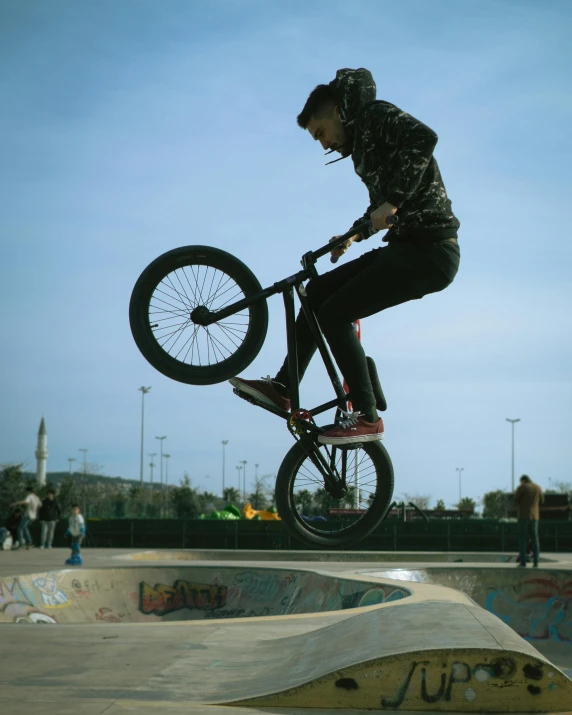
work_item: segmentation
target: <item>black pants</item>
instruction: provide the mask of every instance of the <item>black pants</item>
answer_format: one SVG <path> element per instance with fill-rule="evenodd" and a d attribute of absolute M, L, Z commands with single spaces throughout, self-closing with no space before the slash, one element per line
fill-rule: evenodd
<path fill-rule="evenodd" d="M 375 401 L 364 352 L 352 323 L 386 309 L 442 290 L 452 283 L 459 267 L 460 253 L 457 242 L 442 241 L 437 243 L 416 244 L 391 242 L 310 281 L 306 286 L 308 297 L 335 360 L 351 392 L 354 411 L 369 412 L 375 409 Z M 298 367 L 301 380 L 316 350 L 316 346 L 305 314 L 301 310 L 296 321 L 296 333 L 298 349 Z M 287 357 L 275 380 L 289 388 L 288 361 Z"/>

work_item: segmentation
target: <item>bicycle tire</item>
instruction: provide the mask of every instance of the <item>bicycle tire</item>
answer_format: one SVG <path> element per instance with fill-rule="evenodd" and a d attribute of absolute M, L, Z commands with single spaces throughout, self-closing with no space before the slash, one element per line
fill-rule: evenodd
<path fill-rule="evenodd" d="M 262 291 L 261 285 L 250 269 L 236 257 L 220 249 L 198 245 L 177 248 L 163 254 L 153 261 L 142 273 L 134 286 L 130 300 L 129 313 L 130 328 L 136 345 L 146 360 L 163 375 L 179 382 L 196 385 L 209 385 L 225 381 L 243 371 L 257 356 L 265 340 L 268 326 L 268 307 L 265 299 L 261 299 L 245 309 L 248 322 L 240 325 L 244 330 L 244 339 L 229 355 L 214 364 L 190 364 L 170 354 L 154 331 L 158 324 L 150 316 L 151 304 L 161 287 L 169 292 L 168 301 L 181 301 L 176 313 L 171 311 L 174 320 L 183 320 L 184 327 L 173 330 L 172 334 L 188 329 L 192 332 L 191 344 L 202 329 L 209 335 L 209 330 L 191 323 L 189 314 L 203 299 L 198 280 L 195 287 L 199 289 L 193 294 L 184 283 L 189 273 L 200 275 L 203 266 L 207 276 L 209 268 L 217 275 L 216 271 L 235 283 L 239 293 L 235 300 L 251 296 Z M 177 276 L 178 284 L 174 283 L 170 275 Z M 213 354 L 216 347 L 213 342 Z M 164 283 L 168 278 L 171 283 Z"/>
<path fill-rule="evenodd" d="M 362 443 L 362 447 L 374 464 L 376 473 L 376 494 L 365 514 L 357 521 L 342 531 L 328 534 L 314 528 L 299 515 L 293 503 L 293 488 L 296 474 L 312 450 L 316 448 L 316 444 L 310 439 L 301 439 L 289 450 L 281 464 L 277 476 L 275 490 L 275 498 L 278 514 L 291 534 L 310 547 L 340 548 L 359 542 L 371 533 L 384 517 L 392 500 L 394 484 L 393 467 L 388 452 L 380 441 Z M 320 449 L 328 445 L 319 445 Z"/>

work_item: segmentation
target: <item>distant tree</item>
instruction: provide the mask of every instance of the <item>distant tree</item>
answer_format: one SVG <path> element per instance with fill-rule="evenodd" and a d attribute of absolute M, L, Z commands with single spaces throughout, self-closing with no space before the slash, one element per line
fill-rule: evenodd
<path fill-rule="evenodd" d="M 81 504 L 81 486 L 78 482 L 76 477 L 68 474 L 61 480 L 58 491 L 58 501 L 62 509 L 62 515 L 66 517 L 70 515 L 72 504 L 76 503 Z"/>
<path fill-rule="evenodd" d="M 43 500 L 47 495 L 48 491 L 52 491 L 57 492 L 57 491 L 54 485 L 51 481 L 47 480 L 44 485 L 36 488 L 36 493 L 39 498 Z"/>
<path fill-rule="evenodd" d="M 421 510 L 426 510 L 430 508 L 431 495 L 416 495 L 404 494 L 404 501 L 413 503 Z"/>
<path fill-rule="evenodd" d="M 236 488 L 232 487 L 226 487 L 223 492 L 223 499 L 225 506 L 229 504 L 237 504 L 241 499 L 240 493 Z"/>
<path fill-rule="evenodd" d="M 199 494 L 200 507 L 201 513 L 211 512 L 216 509 L 220 507 L 220 497 L 208 491 L 205 491 Z"/>
<path fill-rule="evenodd" d="M 330 495 L 324 488 L 321 488 L 316 490 L 313 496 L 313 500 L 315 507 L 315 513 L 322 516 L 326 517 L 326 518 L 330 516 L 330 509 L 339 507 L 340 506 L 339 502 Z"/>
<path fill-rule="evenodd" d="M 173 487 L 170 495 L 171 503 L 173 507 L 177 518 L 187 517 L 194 518 L 198 517 L 201 512 L 201 501 L 197 489 L 192 487 L 189 477 L 186 473 L 179 487 Z"/>
<path fill-rule="evenodd" d="M 545 490 L 546 493 L 567 494 L 572 497 L 572 482 L 555 481 L 551 481 L 551 487 Z"/>
<path fill-rule="evenodd" d="M 512 506 L 512 495 L 508 494 L 501 490 L 496 490 L 485 494 L 482 499 L 483 507 L 483 517 L 489 519 L 498 519 L 508 517 L 509 511 L 509 507 Z"/>
<path fill-rule="evenodd" d="M 293 498 L 296 509 L 303 514 L 307 516 L 313 515 L 315 510 L 314 499 L 312 493 L 308 490 L 304 489 L 294 493 Z"/>
<path fill-rule="evenodd" d="M 129 497 L 127 511 L 127 516 L 144 517 L 148 512 L 148 508 L 149 502 L 152 498 L 146 488 L 139 485 L 130 487 L 128 494 Z"/>
<path fill-rule="evenodd" d="M 470 511 L 471 515 L 474 514 L 477 505 L 476 501 L 469 497 L 463 497 L 456 505 L 457 510 Z"/>
<path fill-rule="evenodd" d="M 6 516 L 10 511 L 10 504 L 16 501 L 20 501 L 25 498 L 24 489 L 30 481 L 24 479 L 22 472 L 22 464 L 13 464 L 11 465 L 3 465 L 0 469 L 0 516 Z"/>
<path fill-rule="evenodd" d="M 446 510 L 445 502 L 441 499 L 439 499 L 436 504 L 435 509 L 438 510 Z"/>
<path fill-rule="evenodd" d="M 274 475 L 266 475 L 255 480 L 255 488 L 248 498 L 253 508 L 257 510 L 265 509 L 273 499 L 272 491 L 265 482 Z"/>
<path fill-rule="evenodd" d="M 128 502 L 126 493 L 120 489 L 115 489 L 112 496 L 111 505 L 111 509 L 110 518 L 123 518 L 126 516 L 127 506 Z"/>

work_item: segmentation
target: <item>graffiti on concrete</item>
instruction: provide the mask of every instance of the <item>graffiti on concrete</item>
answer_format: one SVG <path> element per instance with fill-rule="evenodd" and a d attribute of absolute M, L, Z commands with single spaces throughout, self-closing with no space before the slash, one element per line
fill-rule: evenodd
<path fill-rule="evenodd" d="M 234 580 L 235 585 L 232 593 L 240 598 L 245 597 L 251 599 L 263 601 L 276 600 L 284 593 L 285 589 L 291 588 L 298 578 L 294 573 L 282 574 L 258 572 L 244 572 L 236 575 Z"/>
<path fill-rule="evenodd" d="M 173 585 L 161 584 L 150 585 L 145 582 L 140 582 L 139 597 L 139 608 L 142 613 L 162 616 L 181 609 L 196 609 L 210 611 L 226 606 L 227 590 L 226 586 L 195 583 L 184 580 L 176 580 Z"/>
<path fill-rule="evenodd" d="M 22 586 L 19 579 L 0 579 L 0 611 L 4 612 L 13 604 L 20 604 L 28 606 L 34 605 L 33 597 L 29 590 Z"/>
<path fill-rule="evenodd" d="M 487 662 L 477 664 L 472 666 L 465 662 L 454 662 L 450 665 L 437 664 L 428 660 L 413 662 L 405 678 L 393 697 L 383 697 L 380 704 L 384 708 L 398 708 L 408 699 L 420 699 L 428 705 L 459 699 L 459 694 L 465 701 L 472 702 L 477 698 L 480 684 L 486 683 L 493 687 L 503 689 L 522 685 L 528 680 L 540 681 L 544 678 L 543 663 L 528 664 L 522 668 L 522 673 L 519 673 L 514 660 L 509 657 L 500 657 Z M 542 692 L 542 688 L 534 684 L 528 684 L 527 689 L 530 694 L 535 696 Z"/>
<path fill-rule="evenodd" d="M 25 585 L 20 578 L 5 578 L 0 580 L 0 621 L 12 621 L 18 623 L 57 623 L 54 618 L 45 614 L 38 610 L 39 603 L 34 590 Z"/>
<path fill-rule="evenodd" d="M 30 611 L 22 615 L 14 616 L 14 622 L 17 623 L 49 624 L 54 624 L 58 622 L 52 617 L 42 613 L 34 611 Z"/>
<path fill-rule="evenodd" d="M 339 610 L 377 605 L 391 601 L 399 600 L 411 594 L 407 589 L 386 585 L 374 585 L 347 579 L 337 579 L 313 573 L 307 573 L 248 571 L 236 574 L 228 592 L 229 602 L 234 606 L 243 606 L 248 609 L 254 603 L 262 604 L 275 603 L 280 605 L 276 613 L 281 615 Z"/>
<path fill-rule="evenodd" d="M 69 602 L 67 596 L 58 587 L 56 580 L 55 575 L 51 573 L 46 574 L 38 577 L 32 581 L 32 585 L 40 592 L 41 599 L 45 608 L 64 608 L 68 606 Z"/>
<path fill-rule="evenodd" d="M 95 614 L 95 620 L 98 621 L 116 623 L 122 622 L 125 614 L 121 613 L 115 615 L 112 609 L 107 607 L 101 607 Z"/>
<path fill-rule="evenodd" d="M 487 597 L 486 608 L 512 628 L 522 637 L 528 640 L 541 639 L 549 639 L 572 643 L 572 580 L 562 575 L 546 575 L 521 581 L 517 586 L 492 591 Z"/>
<path fill-rule="evenodd" d="M 79 579 L 72 579 L 71 585 L 75 592 L 75 596 L 83 596 L 87 597 L 97 592 L 101 592 L 101 589 L 97 579 L 91 579 L 93 580 L 85 579 L 83 582 Z M 110 583 L 110 588 L 113 588 L 113 579 Z"/>

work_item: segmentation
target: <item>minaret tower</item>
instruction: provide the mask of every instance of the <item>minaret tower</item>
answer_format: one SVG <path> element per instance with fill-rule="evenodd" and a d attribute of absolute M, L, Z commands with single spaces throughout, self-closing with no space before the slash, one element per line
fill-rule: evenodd
<path fill-rule="evenodd" d="M 46 465 L 48 456 L 47 447 L 47 433 L 44 418 L 42 417 L 38 433 L 37 447 L 35 454 L 37 462 L 36 473 L 36 478 L 38 486 L 44 486 L 46 482 Z"/>

